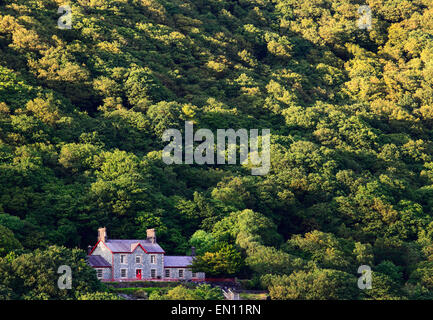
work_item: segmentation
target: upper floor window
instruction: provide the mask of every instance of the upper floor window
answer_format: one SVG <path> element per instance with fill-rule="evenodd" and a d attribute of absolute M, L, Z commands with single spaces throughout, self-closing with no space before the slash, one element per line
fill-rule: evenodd
<path fill-rule="evenodd" d="M 120 263 L 122 264 L 126 264 L 127 262 L 127 255 L 122 254 L 121 256 L 120 254 Z"/>
<path fill-rule="evenodd" d="M 135 263 L 140 264 L 141 262 L 141 256 L 136 256 L 135 259 Z"/>
<path fill-rule="evenodd" d="M 156 264 L 156 255 L 151 255 L 150 258 L 150 263 L 152 264 Z"/>

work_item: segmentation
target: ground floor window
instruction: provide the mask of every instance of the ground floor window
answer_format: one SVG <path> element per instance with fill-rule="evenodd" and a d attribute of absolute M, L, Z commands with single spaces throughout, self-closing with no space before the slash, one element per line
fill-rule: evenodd
<path fill-rule="evenodd" d="M 120 269 L 120 274 L 121 278 L 127 278 L 127 269 Z"/>
<path fill-rule="evenodd" d="M 156 278 L 156 269 L 151 269 L 151 278 Z"/>
<path fill-rule="evenodd" d="M 170 269 L 165 269 L 165 276 L 166 278 L 170 278 Z"/>
<path fill-rule="evenodd" d="M 183 269 L 179 269 L 179 278 L 183 278 L 184 276 L 184 270 Z"/>
<path fill-rule="evenodd" d="M 197 273 L 196 272 L 192 272 L 192 278 L 196 278 L 197 277 Z"/>
<path fill-rule="evenodd" d="M 104 278 L 103 277 L 103 269 L 96 269 L 97 278 L 100 279 Z"/>

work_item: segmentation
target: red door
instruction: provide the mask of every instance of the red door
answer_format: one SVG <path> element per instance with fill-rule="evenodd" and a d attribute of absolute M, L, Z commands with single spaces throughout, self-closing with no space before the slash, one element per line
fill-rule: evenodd
<path fill-rule="evenodd" d="M 141 269 L 137 269 L 136 272 L 136 278 L 139 280 L 143 279 L 142 278 L 142 270 Z"/>

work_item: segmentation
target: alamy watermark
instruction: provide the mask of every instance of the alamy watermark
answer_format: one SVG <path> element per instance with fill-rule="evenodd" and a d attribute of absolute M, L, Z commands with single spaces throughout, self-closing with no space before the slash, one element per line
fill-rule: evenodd
<path fill-rule="evenodd" d="M 62 290 L 68 289 L 72 289 L 72 271 L 70 266 L 66 265 L 62 265 L 58 268 L 57 273 L 62 274 L 58 279 L 57 285 L 58 283 L 58 288 Z"/>
<path fill-rule="evenodd" d="M 358 28 L 364 30 L 372 30 L 372 12 L 371 8 L 367 5 L 362 5 L 358 7 L 358 12 L 360 16 L 357 22 Z M 58 28 L 63 30 L 66 29 L 72 29 L 72 8 L 68 5 L 63 5 L 58 8 L 58 14 L 63 14 L 59 18 L 57 22 Z"/>
<path fill-rule="evenodd" d="M 372 274 L 371 267 L 367 265 L 360 265 L 358 269 L 358 274 L 362 274 L 361 275 L 358 279 L 358 288 L 362 290 L 368 289 L 372 289 Z"/>
<path fill-rule="evenodd" d="M 357 25 L 359 29 L 367 30 L 371 30 L 372 28 L 372 12 L 371 8 L 367 5 L 363 5 L 358 8 L 358 12 L 361 16 L 358 20 Z"/>
<path fill-rule="evenodd" d="M 228 164 L 237 164 L 237 139 L 239 139 L 239 162 L 243 165 L 249 164 L 250 160 L 253 166 L 251 169 L 252 175 L 264 175 L 268 173 L 270 168 L 270 129 L 261 129 L 263 135 L 259 136 L 259 129 L 253 129 L 249 130 L 243 129 L 236 130 L 232 129 L 217 129 L 216 154 L 215 153 L 215 138 L 213 132 L 208 129 L 199 129 L 194 133 L 192 122 L 188 121 L 185 124 L 185 136 L 183 140 L 181 131 L 177 129 L 169 129 L 164 132 L 162 138 L 164 142 L 172 141 L 163 149 L 162 159 L 165 164 L 207 164 L 211 165 L 216 164 L 226 164 L 226 154 Z M 194 148 L 194 142 L 202 142 L 199 145 Z M 259 142 L 261 142 L 260 154 L 259 151 Z M 226 139 L 228 142 L 226 146 Z"/>
<path fill-rule="evenodd" d="M 58 14 L 63 14 L 58 20 L 57 22 L 58 28 L 63 30 L 66 29 L 72 29 L 72 10 L 70 6 L 68 5 L 63 5 L 58 8 Z"/>

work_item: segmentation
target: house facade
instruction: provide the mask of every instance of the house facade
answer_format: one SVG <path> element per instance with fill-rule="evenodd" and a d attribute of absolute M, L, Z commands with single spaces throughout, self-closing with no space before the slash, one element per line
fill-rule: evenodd
<path fill-rule="evenodd" d="M 98 228 L 98 241 L 94 247 L 88 252 L 88 264 L 96 270 L 98 279 L 105 281 L 124 281 L 155 280 L 171 281 L 186 280 L 201 281 L 205 279 L 205 274 L 201 272 L 193 273 L 191 267 L 193 256 L 169 256 L 165 255 L 165 251 L 160 247 L 156 241 L 155 229 L 147 229 L 147 239 L 143 240 L 116 240 L 107 238 L 106 228 Z"/>

